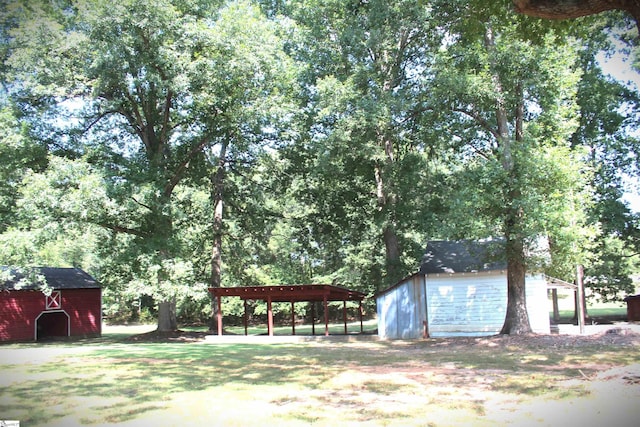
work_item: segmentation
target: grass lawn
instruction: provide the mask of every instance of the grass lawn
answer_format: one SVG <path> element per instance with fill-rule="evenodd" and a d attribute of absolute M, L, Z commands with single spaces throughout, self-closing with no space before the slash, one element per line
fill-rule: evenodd
<path fill-rule="evenodd" d="M 471 339 L 434 339 L 411 341 L 342 341 L 322 340 L 297 344 L 214 344 L 198 342 L 139 343 L 126 340 L 127 334 L 145 331 L 106 327 L 103 338 L 76 342 L 0 345 L 0 419 L 20 420 L 23 426 L 221 426 L 388 425 L 395 426 L 596 425 L 637 426 L 640 373 L 639 340 L 622 344 L 588 338 L 543 336 L 531 338 L 499 337 Z"/>
<path fill-rule="evenodd" d="M 600 320 L 605 318 L 614 319 L 626 319 L 627 313 L 626 303 L 622 302 L 609 302 L 607 303 L 597 302 L 588 303 L 586 307 L 588 317 L 592 319 L 596 319 Z M 561 323 L 569 322 L 575 317 L 575 304 L 573 295 L 565 293 L 560 295 L 559 302 L 559 312 Z M 553 312 L 550 310 L 549 316 L 553 317 Z"/>

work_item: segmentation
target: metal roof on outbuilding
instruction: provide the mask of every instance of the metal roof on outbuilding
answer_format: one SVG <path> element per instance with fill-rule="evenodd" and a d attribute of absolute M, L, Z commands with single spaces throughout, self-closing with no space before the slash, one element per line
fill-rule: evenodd
<path fill-rule="evenodd" d="M 78 289 L 101 288 L 100 284 L 91 276 L 84 271 L 78 268 L 35 267 L 31 270 L 37 274 L 44 276 L 48 286 L 53 289 L 57 290 L 64 289 Z M 17 286 L 27 275 L 21 271 L 11 269 L 12 279 L 0 284 L 0 288 L 11 290 L 17 289 L 22 290 L 30 290 L 39 289 L 39 284 L 25 283 L 21 286 Z M 7 267 L 2 268 L 7 269 Z"/>
<path fill-rule="evenodd" d="M 507 263 L 505 257 L 505 249 L 504 242 L 499 240 L 487 240 L 481 241 L 461 240 L 459 241 L 432 241 L 428 243 L 425 252 L 423 256 L 419 273 L 424 274 L 454 273 L 478 272 L 483 271 L 502 270 L 507 268 Z"/>

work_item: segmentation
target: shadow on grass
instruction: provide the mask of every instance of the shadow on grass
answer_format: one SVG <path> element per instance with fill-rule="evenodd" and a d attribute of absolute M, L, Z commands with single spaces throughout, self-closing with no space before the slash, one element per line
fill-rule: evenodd
<path fill-rule="evenodd" d="M 150 411 L 163 408 L 173 395 L 189 391 L 205 392 L 211 389 L 211 401 L 215 401 L 215 387 L 226 386 L 252 390 L 256 385 L 286 387 L 293 385 L 306 390 L 320 389 L 342 372 L 349 370 L 371 373 L 392 373 L 430 374 L 417 378 L 423 386 L 465 387 L 471 384 L 484 384 L 490 389 L 512 394 L 536 396 L 555 393 L 560 399 L 566 391 L 555 384 L 560 381 L 586 374 L 596 369 L 594 363 L 627 364 L 637 362 L 637 355 L 633 348 L 624 349 L 593 347 L 557 350 L 461 345 L 455 342 L 438 341 L 299 344 L 237 345 L 214 345 L 187 343 L 126 343 L 116 339 L 91 346 L 89 351 L 67 354 L 39 364 L 21 365 L 19 360 L 14 364 L 0 366 L 3 372 L 12 370 L 21 374 L 0 390 L 0 414 L 8 418 L 19 419 L 26 425 L 48 425 L 54 420 L 69 416 L 78 417 L 85 424 L 114 424 L 142 417 Z M 361 385 L 365 392 L 382 396 L 403 392 L 404 385 L 374 376 Z M 37 347 L 47 352 L 47 345 Z M 480 415 L 484 409 L 478 408 L 476 412 Z"/>
<path fill-rule="evenodd" d="M 291 346 L 253 346 L 247 345 L 213 346 L 197 344 L 115 344 L 68 359 L 22 367 L 18 364 L 0 367 L 22 372 L 21 376 L 0 391 L 0 413 L 21 420 L 26 425 L 48 425 L 54 420 L 81 412 L 84 422 L 113 424 L 139 417 L 150 410 L 159 409 L 173 394 L 188 391 L 201 391 L 221 385 L 236 384 L 251 386 L 256 384 L 284 386 L 293 382 L 302 382 L 308 387 L 315 387 L 327 380 L 332 371 L 332 367 L 320 367 L 316 358 L 302 348 Z M 77 400 L 89 402 L 87 409 L 75 404 Z"/>

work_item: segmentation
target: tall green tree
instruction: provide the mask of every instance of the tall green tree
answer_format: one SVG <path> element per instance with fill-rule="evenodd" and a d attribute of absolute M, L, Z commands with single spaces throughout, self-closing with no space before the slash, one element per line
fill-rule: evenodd
<path fill-rule="evenodd" d="M 622 180 L 623 176 L 637 177 L 638 169 L 635 160 L 638 151 L 637 138 L 633 136 L 637 128 L 638 94 L 620 82 L 616 82 L 604 75 L 596 58 L 597 53 L 606 52 L 607 56 L 617 49 L 611 46 L 612 40 L 621 46 L 619 55 L 626 55 L 630 66 L 638 70 L 638 35 L 640 8 L 636 1 L 590 1 L 586 2 L 513 0 L 517 12 L 534 17 L 553 20 L 567 20 L 580 34 L 584 47 L 581 59 L 583 74 L 578 95 L 581 114 L 581 126 L 573 137 L 573 143 L 589 147 L 590 159 L 596 170 L 593 183 L 596 191 L 596 203 L 591 210 L 591 221 L 599 226 L 601 230 L 596 243 L 592 264 L 587 266 L 586 283 L 602 300 L 614 300 L 633 291 L 631 276 L 634 266 L 633 258 L 637 255 L 638 215 L 633 215 L 622 198 L 625 191 Z"/>
<path fill-rule="evenodd" d="M 636 134 L 640 101 L 637 90 L 604 74 L 598 59 L 598 53 L 614 51 L 611 32 L 598 28 L 607 23 L 603 18 L 599 25 L 593 25 L 588 42 L 583 43 L 580 58 L 582 74 L 577 93 L 580 110 L 580 125 L 570 140 L 574 146 L 586 147 L 589 154 L 587 159 L 594 171 L 592 182 L 596 200 L 589 211 L 590 222 L 597 225 L 599 229 L 591 261 L 585 267 L 585 285 L 593 290 L 594 294 L 606 301 L 620 299 L 634 291 L 632 276 L 637 260 L 639 234 L 637 214 L 632 213 L 624 200 L 626 190 L 625 177 L 637 177 L 640 170 L 638 160 L 640 145 Z"/>
<path fill-rule="evenodd" d="M 427 204 L 415 201 L 428 197 L 425 185 L 428 170 L 429 126 L 422 120 L 428 82 L 428 70 L 441 36 L 428 8 L 415 2 L 374 0 L 367 2 L 292 2 L 292 16 L 302 25 L 304 38 L 297 53 L 300 59 L 308 64 L 306 79 L 309 88 L 307 110 L 310 115 L 310 125 L 305 140 L 300 143 L 296 162 L 308 162 L 306 166 L 310 170 L 302 197 L 314 205 L 312 216 L 306 217 L 316 225 L 312 232 L 325 236 L 337 236 L 332 256 L 343 259 L 352 255 L 372 266 L 381 258 L 378 277 L 369 277 L 377 286 L 394 283 L 416 264 L 415 244 L 423 246 L 427 216 L 421 208 Z"/>
<path fill-rule="evenodd" d="M 72 160 L 51 156 L 48 160 L 47 168 L 42 170 L 30 170 L 23 173 L 13 209 L 13 217 L 8 228 L 0 236 L 1 247 L 0 252 L 0 263 L 7 265 L 22 266 L 68 266 L 80 267 L 94 274 L 99 272 L 101 262 L 97 253 L 99 242 L 107 233 L 98 225 L 82 224 L 82 216 L 86 221 L 88 213 L 104 201 L 104 184 L 101 177 L 92 172 L 90 167 L 80 160 Z"/>
<path fill-rule="evenodd" d="M 499 10 L 480 7 L 468 2 L 443 3 L 440 12 L 445 14 L 450 31 L 437 68 L 432 101 L 443 107 L 435 118 L 450 136 L 451 145 L 460 153 L 465 172 L 452 183 L 460 190 L 453 193 L 458 199 L 452 212 L 456 225 L 468 224 L 468 233 L 480 237 L 503 237 L 506 247 L 508 292 L 507 313 L 502 333 L 523 334 L 531 331 L 526 308 L 525 275 L 531 264 L 529 253 L 541 236 L 559 234 L 559 230 L 568 227 L 579 228 L 583 219 L 570 212 L 581 212 L 578 197 L 582 187 L 579 178 L 579 158 L 568 151 L 569 137 L 577 126 L 575 97 L 578 75 L 575 71 L 576 49 L 550 32 L 540 38 L 526 28 L 528 22 L 508 13 L 498 16 Z M 554 221 L 561 218 L 558 211 L 573 219 L 574 224 Z"/>
<path fill-rule="evenodd" d="M 12 50 L 8 61 L 12 67 L 11 94 L 25 112 L 44 111 L 51 116 L 50 126 L 59 129 L 64 118 L 61 107 L 81 105 L 81 116 L 60 130 L 56 143 L 64 142 L 90 162 L 105 167 L 104 175 L 109 184 L 108 199 L 114 202 L 115 209 L 96 209 L 88 219 L 113 232 L 131 235 L 134 258 L 133 279 L 147 283 L 159 301 L 158 330 L 176 329 L 176 290 L 187 281 L 183 272 L 188 253 L 176 225 L 177 219 L 186 214 L 182 201 L 176 197 L 177 187 L 191 175 L 213 170 L 213 187 L 219 188 L 223 179 L 222 170 L 233 145 L 240 155 L 270 127 L 268 109 L 279 104 L 270 98 L 286 88 L 277 86 L 290 72 L 279 65 L 285 58 L 273 24 L 265 20 L 257 8 L 246 2 L 234 2 L 227 5 L 216 1 L 147 1 L 129 0 L 115 4 L 105 1 L 51 4 L 28 2 L 15 9 L 20 24 L 12 33 Z M 219 263 L 214 253 L 212 264 Z"/>
<path fill-rule="evenodd" d="M 18 119 L 13 109 L 6 105 L 0 109 L 0 157 L 3 161 L 0 165 L 0 233 L 6 231 L 15 221 L 16 203 L 19 196 L 19 190 L 25 175 L 30 171 L 39 171 L 46 167 L 46 149 L 44 145 L 40 144 L 30 136 L 29 127 Z"/>

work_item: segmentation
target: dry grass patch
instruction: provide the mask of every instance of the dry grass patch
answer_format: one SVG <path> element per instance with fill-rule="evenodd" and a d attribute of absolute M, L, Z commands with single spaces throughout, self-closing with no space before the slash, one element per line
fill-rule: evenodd
<path fill-rule="evenodd" d="M 636 414 L 640 380 L 639 337 L 634 334 L 604 334 L 598 337 L 567 337 L 551 336 L 503 337 L 386 342 L 341 342 L 323 341 L 301 344 L 204 344 L 196 342 L 171 342 L 102 341 L 98 344 L 18 345 L 0 346 L 0 414 L 9 419 L 18 419 L 28 426 L 115 425 L 123 426 L 174 425 L 206 426 L 405 425 L 449 426 L 454 425 L 553 425 L 589 414 L 590 421 L 605 421 L 602 416 L 613 416 L 604 406 L 609 405 L 625 414 Z"/>

